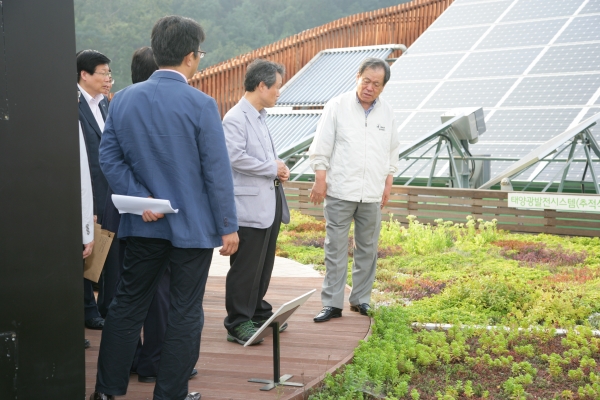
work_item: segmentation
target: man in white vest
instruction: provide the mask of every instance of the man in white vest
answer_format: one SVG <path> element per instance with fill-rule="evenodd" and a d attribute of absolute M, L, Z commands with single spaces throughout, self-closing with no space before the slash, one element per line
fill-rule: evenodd
<path fill-rule="evenodd" d="M 333 98 L 326 104 L 309 151 L 311 167 L 315 172 L 315 181 L 311 193 L 311 200 L 315 205 L 325 201 L 324 214 L 326 221 L 325 260 L 326 272 L 321 295 L 323 308 L 313 321 L 322 322 L 342 316 L 348 261 L 348 238 L 351 222 L 355 221 L 354 236 L 354 257 L 352 271 L 352 290 L 349 298 L 350 310 L 367 315 L 370 308 L 370 298 L 376 270 L 377 250 L 381 218 L 381 209 L 388 202 L 398 159 L 399 145 L 398 125 L 391 106 L 379 97 L 390 77 L 390 66 L 382 59 L 368 58 L 361 63 L 356 78 L 356 89 Z"/>

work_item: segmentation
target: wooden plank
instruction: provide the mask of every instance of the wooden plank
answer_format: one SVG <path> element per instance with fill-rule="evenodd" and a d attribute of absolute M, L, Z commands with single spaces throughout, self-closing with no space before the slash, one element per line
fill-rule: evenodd
<path fill-rule="evenodd" d="M 200 357 L 196 365 L 199 375 L 189 381 L 189 390 L 201 392 L 203 400 L 220 399 L 258 399 L 262 400 L 295 398 L 320 382 L 325 374 L 350 361 L 355 347 L 369 334 L 370 319 L 345 309 L 342 317 L 323 324 L 316 324 L 311 320 L 321 308 L 320 291 L 323 278 L 272 278 L 266 298 L 275 307 L 314 288 L 318 291 L 290 318 L 288 330 L 281 334 L 281 372 L 295 375 L 292 381 L 306 383 L 305 389 L 282 388 L 267 392 L 258 390 L 263 385 L 246 382 L 252 377 L 272 379 L 272 338 L 268 336 L 262 344 L 246 348 L 237 344 L 227 342 L 223 321 L 225 314 L 225 277 L 209 276 L 204 301 L 205 323 L 202 335 Z M 96 375 L 96 367 L 101 331 L 86 330 L 86 336 L 92 343 L 92 347 L 86 350 L 86 397 L 93 391 Z M 138 383 L 137 376 L 132 374 L 127 394 L 119 399 L 130 400 L 152 399 L 153 384 Z M 345 294 L 346 304 L 349 293 L 348 287 Z"/>
<path fill-rule="evenodd" d="M 490 190 L 468 189 L 441 188 L 433 187 L 408 186 L 392 186 L 392 193 L 416 195 L 442 196 L 447 197 L 451 196 L 456 197 L 463 197 L 470 198 L 475 197 L 479 198 L 500 199 L 506 199 L 508 196 L 508 192 L 494 191 Z"/>
<path fill-rule="evenodd" d="M 403 200 L 409 198 L 414 201 L 430 203 L 451 204 L 457 204 L 477 206 L 488 207 L 507 207 L 507 201 L 503 200 L 499 200 L 475 198 L 455 197 L 428 196 L 420 195 L 391 195 L 391 199 Z"/>

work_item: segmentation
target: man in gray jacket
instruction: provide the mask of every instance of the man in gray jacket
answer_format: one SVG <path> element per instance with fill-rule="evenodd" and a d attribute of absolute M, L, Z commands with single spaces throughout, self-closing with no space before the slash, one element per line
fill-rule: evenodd
<path fill-rule="evenodd" d="M 379 97 L 390 77 L 390 68 L 384 60 L 368 57 L 361 63 L 356 79 L 356 89 L 333 98 L 326 104 L 309 151 L 311 167 L 315 172 L 315 181 L 311 193 L 311 202 L 318 204 L 325 200 L 324 213 L 326 224 L 325 256 L 326 274 L 321 293 L 323 310 L 314 318 L 314 322 L 322 322 L 342 316 L 348 261 L 348 238 L 351 222 L 355 221 L 352 278 L 353 285 L 349 300 L 351 310 L 368 316 L 371 291 L 375 276 L 378 242 L 381 218 L 381 209 L 388 202 L 399 153 L 399 133 L 392 107 Z"/>
<path fill-rule="evenodd" d="M 282 185 L 289 177 L 289 169 L 277 156 L 272 139 L 265 121 L 267 108 L 274 106 L 278 98 L 284 72 L 283 65 L 258 58 L 248 66 L 244 83 L 246 92 L 243 98 L 224 116 L 223 125 L 233 175 L 235 200 L 238 217 L 240 243 L 237 252 L 230 257 L 230 268 L 226 281 L 226 303 L 227 315 L 224 324 L 228 332 L 227 340 L 243 345 L 272 314 L 272 307 L 264 298 L 268 288 L 274 263 L 276 244 L 281 222 L 289 223 L 289 212 Z M 279 330 L 287 328 L 285 323 Z"/>

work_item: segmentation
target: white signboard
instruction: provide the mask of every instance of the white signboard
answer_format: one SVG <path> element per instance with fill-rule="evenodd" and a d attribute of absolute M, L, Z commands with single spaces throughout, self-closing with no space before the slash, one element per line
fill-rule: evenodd
<path fill-rule="evenodd" d="M 508 207 L 514 207 L 532 209 L 546 209 L 591 212 L 600 212 L 600 196 L 590 196 L 559 194 L 550 194 L 526 192 L 515 192 L 508 194 Z"/>

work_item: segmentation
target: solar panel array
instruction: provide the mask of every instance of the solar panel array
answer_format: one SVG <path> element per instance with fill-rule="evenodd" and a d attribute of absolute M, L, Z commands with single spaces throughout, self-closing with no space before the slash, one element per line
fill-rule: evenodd
<path fill-rule="evenodd" d="M 393 105 L 397 117 L 401 123 L 400 128 L 403 145 L 411 142 L 441 124 L 440 115 L 453 108 L 482 106 L 485 110 L 487 130 L 470 149 L 473 154 L 514 159 L 520 158 L 556 135 L 600 111 L 600 0 L 456 0 L 408 50 L 392 67 L 392 76 L 382 95 Z M 568 180 L 581 180 L 584 164 L 578 162 L 569 174 Z M 514 161 L 492 161 L 492 177 L 507 167 Z M 558 165 L 550 167 L 535 180 L 550 180 L 562 166 Z M 410 176 L 418 171 L 424 161 L 420 161 L 403 175 Z M 447 162 L 440 162 L 436 171 L 440 174 L 447 169 Z M 593 128 L 596 138 L 600 140 L 600 128 Z M 583 157 L 582 150 L 576 157 Z M 558 157 L 566 158 L 567 152 Z M 427 175 L 427 168 L 421 175 Z"/>

